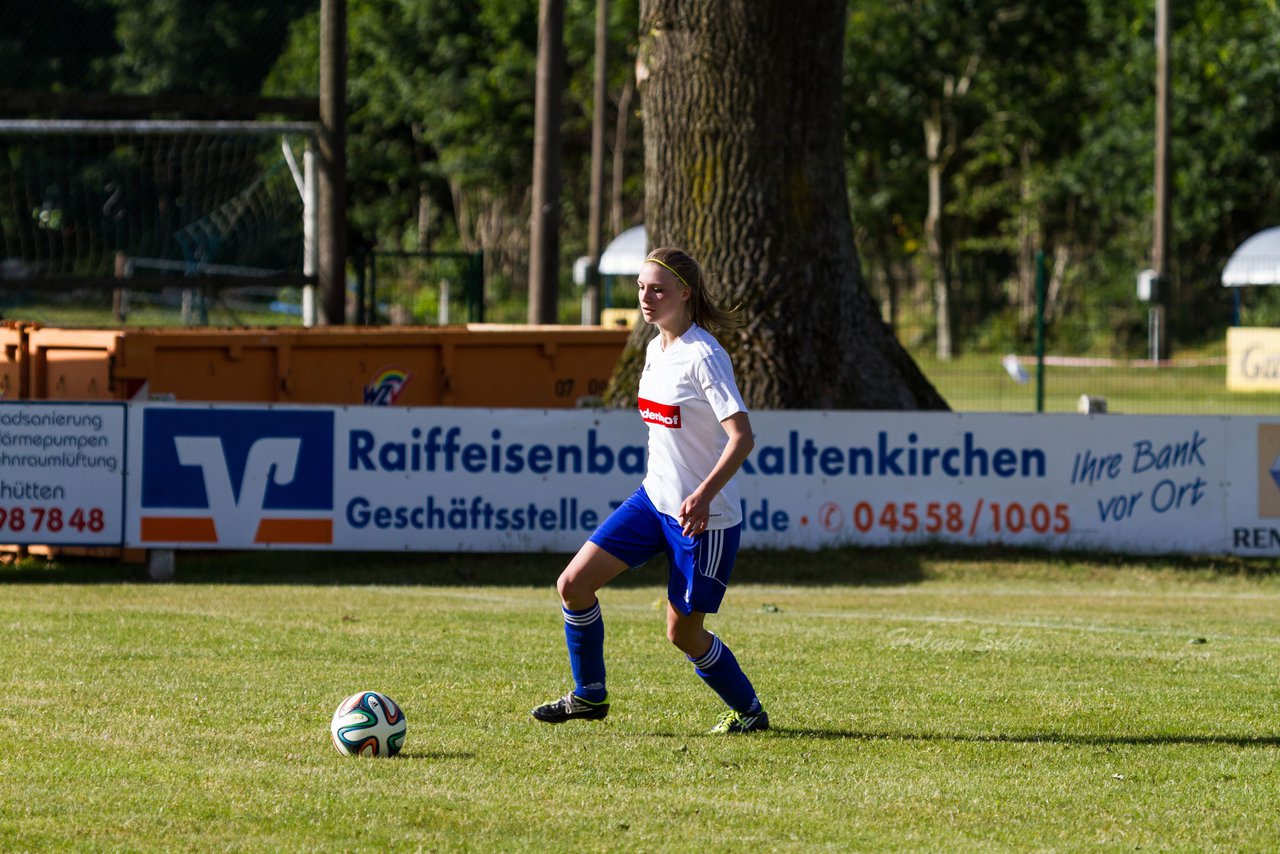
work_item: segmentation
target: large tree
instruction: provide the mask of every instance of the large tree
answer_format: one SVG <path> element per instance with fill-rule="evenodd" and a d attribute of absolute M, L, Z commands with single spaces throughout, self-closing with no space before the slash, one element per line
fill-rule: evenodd
<path fill-rule="evenodd" d="M 845 182 L 841 107 L 846 0 L 722 0 L 712 3 L 642 0 L 637 75 L 643 106 L 646 159 L 646 225 L 653 245 L 680 245 L 698 258 L 726 304 L 740 306 L 747 321 L 742 331 L 721 337 L 730 352 L 748 405 L 765 408 L 937 409 L 947 405 L 895 339 L 865 287 L 853 241 Z M 650 329 L 637 328 L 614 375 L 608 399 L 617 404 L 633 398 Z"/>

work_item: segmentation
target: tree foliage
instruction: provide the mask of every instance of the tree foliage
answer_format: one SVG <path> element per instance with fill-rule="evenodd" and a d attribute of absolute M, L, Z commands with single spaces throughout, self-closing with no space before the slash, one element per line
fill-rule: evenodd
<path fill-rule="evenodd" d="M 351 106 L 349 169 L 355 203 L 351 219 L 365 241 L 387 248 L 462 248 L 486 251 L 491 271 L 511 283 L 528 281 L 523 267 L 527 250 L 533 142 L 533 99 L 537 38 L 537 3 L 500 0 L 349 0 L 349 99 Z M 567 251 L 581 253 L 585 238 L 595 4 L 589 0 L 570 0 L 566 17 L 565 224 Z M 315 15 L 298 23 L 267 87 L 273 93 L 306 91 L 318 74 Z M 611 3 L 613 72 L 610 91 L 620 91 L 629 72 L 635 0 Z M 633 146 L 618 155 L 633 159 L 637 172 L 641 161 Z"/>
<path fill-rule="evenodd" d="M 112 37 L 115 15 L 110 0 L 46 0 L 40 3 L 7 2 L 0 7 L 0 88 L 31 91 L 93 91 L 110 87 L 108 60 L 119 53 L 119 43 Z"/>
<path fill-rule="evenodd" d="M 974 0 L 860 4 L 851 11 L 845 76 L 850 132 L 848 162 L 855 227 L 878 290 L 889 304 L 911 304 L 944 263 L 955 276 L 958 343 L 973 347 L 1016 347 L 1030 336 L 1031 260 L 1037 250 L 1050 258 L 1050 329 L 1060 349 L 1111 349 L 1123 355 L 1141 346 L 1133 331 L 1145 324 L 1145 307 L 1133 297 L 1136 271 L 1150 265 L 1154 134 L 1154 12 L 1150 2 L 1089 0 L 1053 5 Z M 1228 315 L 1216 277 L 1230 251 L 1249 234 L 1280 219 L 1276 188 L 1280 131 L 1276 111 L 1280 9 L 1268 0 L 1174 4 L 1172 63 L 1173 262 L 1175 335 L 1189 344 L 1219 335 Z M 961 97 L 953 97 L 942 191 L 946 241 L 938 258 L 925 253 L 929 165 L 919 127 L 930 97 L 958 90 L 968 68 L 974 69 Z M 903 309 L 894 317 L 907 340 L 922 344 L 936 335 L 934 325 Z"/>
<path fill-rule="evenodd" d="M 1154 9 L 1150 0 L 892 0 L 847 5 L 831 0 L 843 23 L 845 47 L 839 100 L 844 112 L 843 162 L 851 224 L 872 291 L 904 344 L 927 352 L 949 326 L 955 350 L 1024 348 L 1029 341 L 1035 254 L 1049 258 L 1051 343 L 1061 350 L 1134 352 L 1147 308 L 1133 297 L 1135 273 L 1150 264 L 1154 106 Z M 354 240 L 387 248 L 484 248 L 497 279 L 522 288 L 528 231 L 537 0 L 349 0 L 350 195 Z M 1215 280 L 1228 253 L 1251 233 L 1280 221 L 1280 6 L 1273 0 L 1190 0 L 1172 5 L 1173 314 L 1175 342 L 1215 341 L 1227 319 L 1226 296 Z M 0 5 L 0 89 L 139 92 L 314 94 L 318 88 L 318 0 L 242 3 L 231 0 L 46 0 Z M 585 249 L 594 0 L 567 0 L 562 269 Z M 617 229 L 641 220 L 644 183 L 638 102 L 627 103 L 637 47 L 645 37 L 638 0 L 610 0 L 610 121 L 624 125 Z M 757 66 L 743 73 L 768 75 L 773 52 L 768 34 L 756 37 Z M 945 318 L 937 310 L 940 296 L 950 301 Z"/>
<path fill-rule="evenodd" d="M 312 0 L 273 0 L 269 3 L 246 3 L 235 0 L 108 0 L 115 11 L 115 34 L 121 50 L 112 60 L 112 89 L 122 92 L 180 92 L 219 95 L 256 93 L 282 47 L 290 23 L 314 4 Z"/>

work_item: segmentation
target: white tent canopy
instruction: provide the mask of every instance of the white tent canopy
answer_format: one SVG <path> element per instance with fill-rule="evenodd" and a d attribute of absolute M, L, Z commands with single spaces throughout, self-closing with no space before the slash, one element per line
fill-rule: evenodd
<path fill-rule="evenodd" d="M 643 224 L 625 230 L 607 245 L 600 258 L 599 271 L 602 275 L 637 276 L 648 252 L 647 237 Z"/>
<path fill-rule="evenodd" d="M 1222 286 L 1235 287 L 1254 285 L 1280 285 L 1280 227 L 1273 227 L 1256 233 L 1241 244 L 1230 257 L 1222 273 Z"/>

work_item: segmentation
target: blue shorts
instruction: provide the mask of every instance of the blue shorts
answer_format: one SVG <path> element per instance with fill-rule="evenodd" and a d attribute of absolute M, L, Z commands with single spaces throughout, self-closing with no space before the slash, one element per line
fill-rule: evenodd
<path fill-rule="evenodd" d="M 668 599 L 677 610 L 686 615 L 693 612 L 714 613 L 718 610 L 731 575 L 740 541 L 741 524 L 726 529 L 706 531 L 693 537 L 683 536 L 681 524 L 674 518 L 658 511 L 642 486 L 620 505 L 596 530 L 588 540 L 634 569 L 664 551 L 670 564 Z"/>

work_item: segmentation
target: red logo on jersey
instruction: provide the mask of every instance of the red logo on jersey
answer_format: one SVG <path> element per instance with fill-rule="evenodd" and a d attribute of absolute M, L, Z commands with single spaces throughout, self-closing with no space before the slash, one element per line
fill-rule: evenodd
<path fill-rule="evenodd" d="M 667 405 L 640 398 L 638 402 L 640 415 L 644 421 L 672 428 L 680 429 L 680 407 L 676 405 Z"/>

